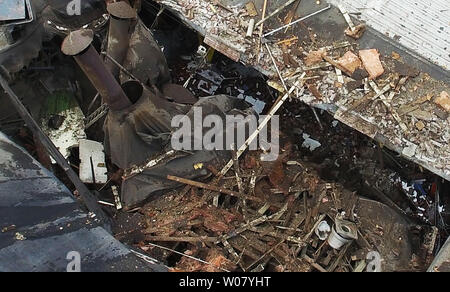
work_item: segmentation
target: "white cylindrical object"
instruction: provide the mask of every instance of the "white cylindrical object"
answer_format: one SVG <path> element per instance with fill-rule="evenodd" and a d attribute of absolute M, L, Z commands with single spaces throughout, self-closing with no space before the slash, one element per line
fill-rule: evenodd
<path fill-rule="evenodd" d="M 351 241 L 352 240 L 344 238 L 337 233 L 334 226 L 333 227 L 330 235 L 328 238 L 328 244 L 334 249 L 340 250 L 339 249 L 343 246 Z"/>
<path fill-rule="evenodd" d="M 331 229 L 327 222 L 328 221 L 323 221 L 321 222 L 320 222 L 315 231 L 316 235 L 320 238 L 319 239 L 323 241 L 327 239 L 328 236 L 331 231 Z"/>
<path fill-rule="evenodd" d="M 254 29 L 255 25 L 255 19 L 251 19 L 249 22 L 249 23 L 246 36 L 249 37 L 251 37 L 253 34 Z"/>

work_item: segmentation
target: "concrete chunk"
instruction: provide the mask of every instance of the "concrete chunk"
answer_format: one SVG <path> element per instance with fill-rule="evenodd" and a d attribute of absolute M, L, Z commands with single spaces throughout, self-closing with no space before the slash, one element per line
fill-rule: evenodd
<path fill-rule="evenodd" d="M 442 91 L 440 95 L 440 96 L 435 99 L 435 103 L 444 109 L 448 112 L 450 112 L 450 98 L 449 94 L 445 91 Z"/>
<path fill-rule="evenodd" d="M 373 80 L 380 76 L 384 73 L 384 69 L 382 64 L 380 60 L 380 55 L 377 49 L 370 49 L 368 50 L 363 50 L 359 51 L 359 55 L 362 61 L 364 67 L 369 74 L 369 79 Z"/>
<path fill-rule="evenodd" d="M 358 56 L 351 51 L 349 51 L 341 57 L 338 61 L 339 64 L 353 74 L 357 69 L 361 67 L 361 62 Z"/>

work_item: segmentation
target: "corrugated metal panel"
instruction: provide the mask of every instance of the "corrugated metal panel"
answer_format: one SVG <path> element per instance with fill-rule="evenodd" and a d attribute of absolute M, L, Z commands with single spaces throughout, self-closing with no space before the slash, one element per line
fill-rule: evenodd
<path fill-rule="evenodd" d="M 450 70 L 450 2 L 447 0 L 327 0 L 334 5 L 342 5 L 347 11 L 361 13 L 360 18 L 368 24 L 372 28 L 397 41 L 402 45 L 447 70 Z"/>

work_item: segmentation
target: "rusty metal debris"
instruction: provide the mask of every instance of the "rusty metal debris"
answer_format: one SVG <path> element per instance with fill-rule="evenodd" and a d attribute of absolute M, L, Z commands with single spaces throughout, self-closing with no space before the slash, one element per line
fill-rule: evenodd
<path fill-rule="evenodd" d="M 283 4 L 274 11 L 267 16 L 260 20 L 256 25 L 257 26 L 261 25 L 262 24 L 266 21 L 272 17 L 273 17 L 278 14 L 285 8 L 292 4 L 298 0 L 290 0 Z"/>
<path fill-rule="evenodd" d="M 304 187 L 313 189 L 286 196 L 282 194 L 277 195 L 285 204 L 279 204 L 271 211 L 266 208 L 262 215 L 256 211 L 265 201 L 256 201 L 241 207 L 243 212 L 253 210 L 247 222 L 243 220 L 243 214 L 225 202 L 219 208 L 210 206 L 207 202 L 199 200 L 202 189 L 214 189 L 230 194 L 227 190 L 183 179 L 183 182 L 196 187 L 183 197 L 179 197 L 175 192 L 145 206 L 141 211 L 152 219 L 147 221 L 146 240 L 140 247 L 145 250 L 155 242 L 181 242 L 190 243 L 186 254 L 199 254 L 195 243 L 202 242 L 207 246 L 199 249 L 206 251 L 214 247 L 225 258 L 235 264 L 232 270 L 254 271 L 314 271 L 364 271 L 360 256 L 354 256 L 364 251 L 368 252 L 373 248 L 377 249 L 375 238 L 385 238 L 386 243 L 395 239 L 387 239 L 392 235 L 379 231 L 390 227 L 384 222 L 373 222 L 370 216 L 389 216 L 391 210 L 386 206 L 370 201 L 353 199 L 339 185 L 320 182 L 318 186 L 297 184 L 296 188 Z M 333 226 L 330 235 L 321 238 L 317 236 L 318 227 L 324 225 Z M 173 269 L 177 271 L 193 271 L 194 267 L 186 266 L 184 261 L 180 261 Z M 284 166 L 289 176 L 293 175 L 293 169 L 298 166 L 291 163 L 290 166 Z M 244 175 L 247 171 L 239 170 L 244 172 L 240 174 L 246 188 L 249 181 Z M 400 236 L 408 229 L 406 225 L 399 228 Z M 365 214 L 365 210 L 377 210 L 380 214 L 371 213 Z M 335 208 L 336 204 L 341 204 L 339 208 L 346 211 L 337 212 Z M 385 270 L 392 270 L 391 264 L 381 267 Z M 155 213 L 157 206 L 164 206 L 161 212 Z M 224 186 L 236 186 L 236 182 L 230 182 Z M 205 271 L 203 267 L 195 267 L 195 271 Z M 377 250 L 382 253 L 388 252 L 384 247 Z M 397 266 L 398 269 L 409 269 L 405 266 Z M 260 191 L 256 191 L 257 196 L 263 195 Z M 216 268 L 225 267 L 219 264 Z"/>
<path fill-rule="evenodd" d="M 111 110 L 121 110 L 131 106 L 131 102 L 121 88 L 110 71 L 107 68 L 101 59 L 100 56 L 91 45 L 94 34 L 92 30 L 77 30 L 79 31 L 72 32 L 66 37 L 62 45 L 62 50 L 66 55 L 73 56 L 95 87 L 102 97 L 104 101 Z"/>

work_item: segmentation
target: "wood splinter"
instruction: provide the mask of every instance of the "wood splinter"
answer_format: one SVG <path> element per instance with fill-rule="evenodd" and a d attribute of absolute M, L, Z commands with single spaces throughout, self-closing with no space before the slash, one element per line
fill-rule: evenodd
<path fill-rule="evenodd" d="M 223 188 L 222 188 L 209 184 L 202 183 L 191 180 L 178 177 L 174 176 L 168 175 L 166 179 L 174 181 L 181 183 L 193 186 L 200 188 L 218 192 L 232 196 L 249 200 L 262 203 L 265 201 L 262 199 L 257 197 L 249 196 L 244 197 L 239 194 L 239 193 Z"/>

